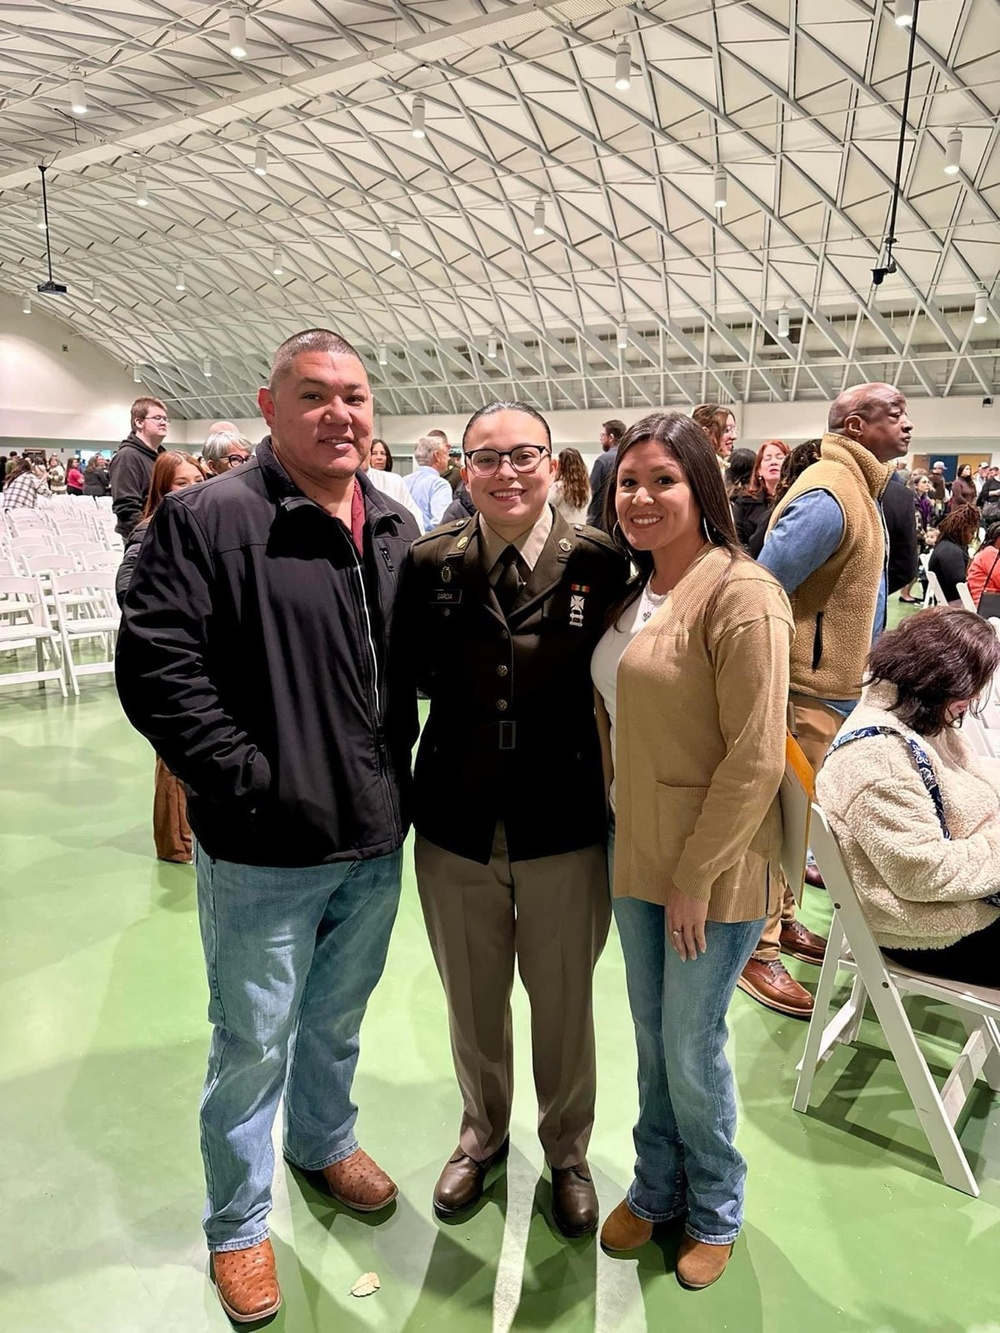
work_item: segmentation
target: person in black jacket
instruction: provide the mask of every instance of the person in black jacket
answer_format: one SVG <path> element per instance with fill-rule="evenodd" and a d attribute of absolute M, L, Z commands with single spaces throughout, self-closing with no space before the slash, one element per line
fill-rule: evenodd
<path fill-rule="evenodd" d="M 936 576 L 946 601 L 953 606 L 962 606 L 956 584 L 966 582 L 969 559 L 969 546 L 978 534 L 980 517 L 978 508 L 973 504 L 965 504 L 952 509 L 939 524 L 939 536 L 929 559 L 928 570 Z"/>
<path fill-rule="evenodd" d="M 539 1109 L 538 1131 L 552 1175 L 553 1218 L 564 1235 L 580 1236 L 597 1227 L 597 1199 L 585 1157 L 594 1119 L 595 1065 L 591 976 L 607 935 L 611 915 L 606 856 L 606 797 L 589 670 L 589 657 L 628 578 L 628 562 L 601 531 L 567 523 L 547 502 L 552 473 L 550 429 L 532 407 L 502 402 L 480 410 L 465 427 L 465 479 L 479 516 L 438 529 L 413 545 L 400 598 L 408 658 L 431 706 L 414 767 L 415 866 L 425 922 L 448 1001 L 453 1055 L 464 1105 L 457 1150 L 446 1164 L 433 1194 L 435 1212 L 449 1218 L 476 1204 L 488 1170 L 506 1158 L 510 1115 L 512 1042 L 509 1000 L 516 961 L 530 1000 L 533 1066 Z M 458 782 L 468 788 L 460 819 L 441 795 Z"/>
<path fill-rule="evenodd" d="M 880 501 L 888 537 L 887 586 L 888 595 L 909 587 L 916 579 L 919 567 L 919 546 L 916 513 L 912 491 L 902 482 L 898 471 L 893 471 Z"/>
<path fill-rule="evenodd" d="M 603 528 L 605 520 L 605 499 L 607 487 L 614 470 L 618 444 L 626 429 L 625 423 L 618 419 L 611 419 L 602 424 L 599 439 L 602 451 L 593 465 L 590 476 L 591 500 L 587 515 L 587 523 L 596 528 Z"/>
<path fill-rule="evenodd" d="M 416 704 L 392 647 L 397 580 L 417 525 L 408 513 L 374 489 L 360 470 L 369 450 L 374 412 L 364 365 L 348 342 L 327 330 L 307 330 L 281 345 L 258 403 L 272 434 L 241 468 L 166 497 L 153 518 L 125 599 L 116 675 L 124 712 L 188 789 L 213 1036 L 200 1118 L 208 1192 L 205 1227 L 219 1297 L 228 1313 L 243 1322 L 272 1314 L 281 1301 L 267 1229 L 273 1169 L 271 1126 L 284 1088 L 284 1155 L 291 1164 L 322 1175 L 333 1197 L 355 1210 L 376 1212 L 394 1200 L 397 1186 L 358 1146 L 351 1093 L 362 1015 L 382 971 L 400 892 L 402 846 L 408 827 L 409 752 L 417 732 Z"/>
<path fill-rule="evenodd" d="M 139 521 L 147 498 L 152 471 L 157 455 L 162 450 L 169 423 L 166 406 L 159 400 L 149 397 L 140 397 L 133 402 L 131 409 L 132 430 L 112 457 L 109 469 L 113 509 L 117 518 L 116 531 L 125 541 Z"/>
<path fill-rule="evenodd" d="M 88 461 L 84 473 L 83 494 L 87 496 L 98 497 L 109 495 L 111 489 L 108 466 L 108 461 L 99 453 L 95 453 Z"/>

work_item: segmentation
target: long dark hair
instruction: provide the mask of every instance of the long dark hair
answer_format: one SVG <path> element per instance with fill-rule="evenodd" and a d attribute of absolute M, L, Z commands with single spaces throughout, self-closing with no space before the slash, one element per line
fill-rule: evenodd
<path fill-rule="evenodd" d="M 728 579 L 733 564 L 740 559 L 748 559 L 740 545 L 716 454 L 710 439 L 691 417 L 675 412 L 659 412 L 650 414 L 636 422 L 627 430 L 618 447 L 614 471 L 606 490 L 604 524 L 615 544 L 639 570 L 638 578 L 630 583 L 623 598 L 609 615 L 609 623 L 614 621 L 636 601 L 655 568 L 652 553 L 635 550 L 626 540 L 617 517 L 616 501 L 618 477 L 623 461 L 632 449 L 651 440 L 658 443 L 677 461 L 701 515 L 707 541 L 729 552 L 730 565 L 712 596 L 713 601 Z"/>
<path fill-rule="evenodd" d="M 561 484 L 562 493 L 569 505 L 579 510 L 588 504 L 590 497 L 589 476 L 581 454 L 575 448 L 567 447 L 560 451 L 558 458 L 559 467 L 558 480 Z"/>

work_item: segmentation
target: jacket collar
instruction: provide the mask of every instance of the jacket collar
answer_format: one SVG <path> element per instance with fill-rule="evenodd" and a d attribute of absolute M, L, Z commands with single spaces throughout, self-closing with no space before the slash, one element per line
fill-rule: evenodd
<path fill-rule="evenodd" d="M 286 512 L 308 506 L 323 512 L 322 507 L 305 495 L 296 485 L 277 458 L 269 434 L 259 444 L 254 455 L 269 496 L 279 508 Z M 366 521 L 374 532 L 403 523 L 402 516 L 384 502 L 382 495 L 370 482 L 364 472 L 359 469 L 356 478 L 361 487 L 366 513 Z"/>
<path fill-rule="evenodd" d="M 884 491 L 894 470 L 892 465 L 879 462 L 872 453 L 857 442 L 836 432 L 827 432 L 823 437 L 821 447 L 821 457 L 833 459 L 848 467 L 857 474 L 874 500 L 878 499 Z"/>

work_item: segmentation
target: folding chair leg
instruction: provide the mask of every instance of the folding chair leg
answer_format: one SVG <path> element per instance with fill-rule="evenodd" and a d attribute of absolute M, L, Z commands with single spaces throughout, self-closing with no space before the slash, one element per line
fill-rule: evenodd
<path fill-rule="evenodd" d="M 849 1003 L 854 1007 L 854 1016 L 848 1025 L 844 1029 L 840 1040 L 846 1044 L 853 1044 L 857 1041 L 867 999 L 867 992 L 860 976 L 856 974 L 854 979 Z"/>
<path fill-rule="evenodd" d="M 63 656 L 64 673 L 75 697 L 79 697 L 80 692 L 70 645 L 69 638 L 64 628 L 61 637 Z"/>
<path fill-rule="evenodd" d="M 826 1028 L 826 1022 L 839 968 L 840 954 L 844 939 L 843 929 L 835 915 L 832 922 L 808 1031 L 807 1038 L 793 1100 L 793 1108 L 801 1113 L 807 1111 L 814 1079 L 821 1060 L 821 1048 Z"/>
<path fill-rule="evenodd" d="M 895 1059 L 920 1122 L 946 1183 L 950 1186 L 977 1198 L 980 1191 L 947 1113 L 936 1084 L 917 1042 L 897 990 L 891 985 L 878 988 L 870 997 L 890 1049 Z"/>
<path fill-rule="evenodd" d="M 1000 1092 L 1000 1027 L 995 1020 L 987 1017 L 983 1019 L 984 1032 L 988 1037 L 991 1044 L 983 1065 L 982 1076 L 991 1090 L 995 1092 Z"/>

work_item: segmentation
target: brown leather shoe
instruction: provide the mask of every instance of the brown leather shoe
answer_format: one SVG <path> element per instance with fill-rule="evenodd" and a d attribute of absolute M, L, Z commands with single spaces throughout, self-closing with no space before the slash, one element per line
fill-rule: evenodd
<path fill-rule="evenodd" d="M 282 1302 L 276 1274 L 274 1253 L 269 1238 L 254 1246 L 241 1250 L 213 1252 L 212 1257 L 212 1271 L 219 1300 L 229 1318 L 238 1323 L 249 1323 L 267 1318 L 276 1313 Z"/>
<path fill-rule="evenodd" d="M 577 1238 L 594 1232 L 597 1227 L 599 1212 L 597 1196 L 587 1162 L 583 1162 L 568 1168 L 551 1168 L 553 1220 L 561 1233 L 568 1238 Z"/>
<path fill-rule="evenodd" d="M 638 1217 L 630 1209 L 627 1200 L 623 1200 L 606 1219 L 600 1232 L 600 1243 L 604 1249 L 617 1252 L 625 1252 L 640 1248 L 651 1240 L 654 1227 L 652 1223 Z"/>
<path fill-rule="evenodd" d="M 325 1180 L 332 1196 L 340 1203 L 358 1212 L 374 1212 L 386 1207 L 396 1198 L 398 1191 L 396 1184 L 362 1149 L 358 1149 L 346 1159 L 323 1168 L 321 1173 Z"/>
<path fill-rule="evenodd" d="M 458 1148 L 445 1166 L 434 1189 L 433 1198 L 434 1211 L 439 1217 L 450 1218 L 468 1209 L 478 1202 L 483 1193 L 488 1172 L 505 1161 L 509 1152 L 509 1138 L 505 1140 L 497 1152 L 482 1160 L 473 1159 Z"/>
<path fill-rule="evenodd" d="M 792 977 L 780 960 L 760 961 L 751 958 L 745 966 L 737 983 L 739 988 L 766 1007 L 786 1015 L 807 1019 L 811 1017 L 813 1006 L 813 996 Z"/>
<path fill-rule="evenodd" d="M 821 965 L 824 959 L 827 940 L 806 928 L 800 921 L 796 919 L 781 923 L 780 936 L 780 951 L 801 961 Z"/>
<path fill-rule="evenodd" d="M 676 1269 L 676 1277 L 681 1286 L 689 1290 L 701 1290 L 717 1281 L 723 1274 L 733 1251 L 733 1243 L 718 1245 L 702 1243 L 685 1234 L 679 1246 Z"/>
<path fill-rule="evenodd" d="M 825 890 L 826 886 L 823 878 L 818 867 L 815 862 L 808 862 L 804 874 L 804 880 L 806 884 L 816 888 Z"/>

